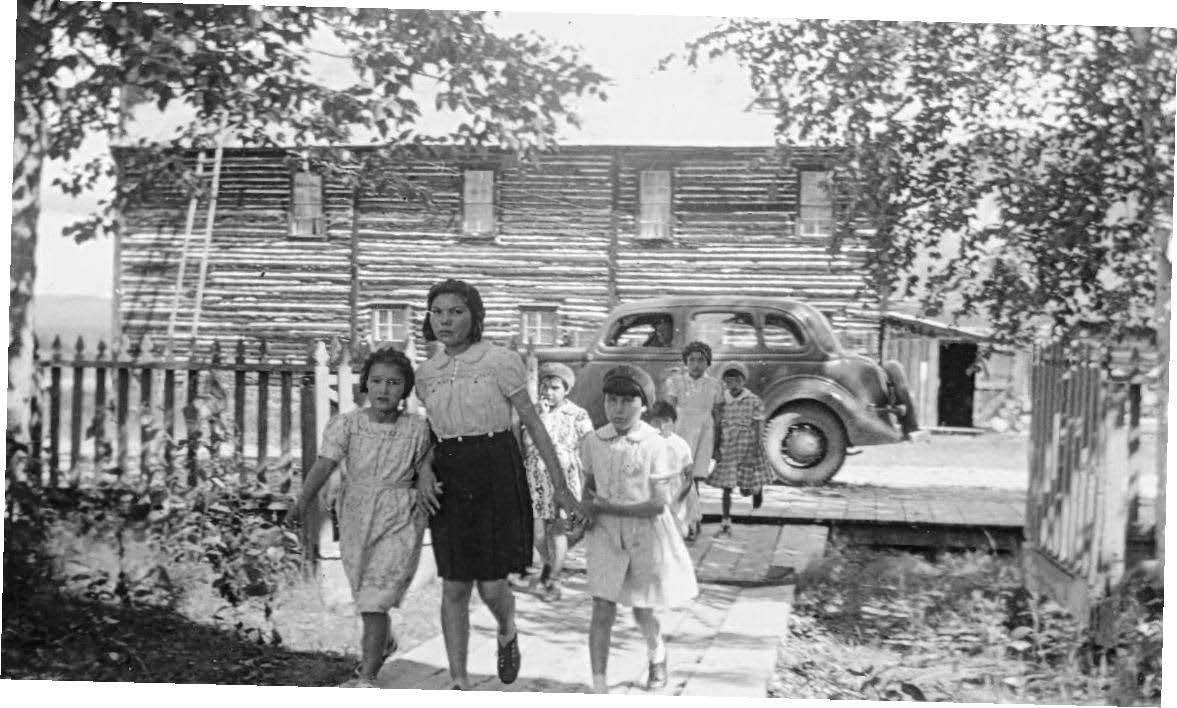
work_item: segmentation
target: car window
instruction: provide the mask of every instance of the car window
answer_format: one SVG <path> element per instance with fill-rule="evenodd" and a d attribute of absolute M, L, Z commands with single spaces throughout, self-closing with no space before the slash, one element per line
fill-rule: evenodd
<path fill-rule="evenodd" d="M 755 324 L 751 314 L 746 312 L 699 312 L 692 315 L 692 338 L 706 343 L 715 351 L 752 350 L 758 348 L 758 341 Z"/>
<path fill-rule="evenodd" d="M 673 344 L 673 321 L 671 315 L 664 313 L 645 313 L 623 317 L 615 322 L 605 340 L 605 346 L 618 347 L 670 348 Z"/>
<path fill-rule="evenodd" d="M 777 313 L 767 313 L 764 320 L 763 335 L 766 348 L 779 350 L 786 349 L 798 349 L 804 346 L 805 341 L 801 327 L 791 318 Z"/>

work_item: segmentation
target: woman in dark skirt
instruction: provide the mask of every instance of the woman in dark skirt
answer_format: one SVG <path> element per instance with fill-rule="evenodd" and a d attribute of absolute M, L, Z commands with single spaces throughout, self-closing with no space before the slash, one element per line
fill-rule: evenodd
<path fill-rule="evenodd" d="M 439 341 L 445 348 L 421 365 L 417 373 L 417 382 L 435 438 L 434 467 L 441 493 L 440 504 L 430 522 L 433 552 L 443 583 L 441 621 L 454 689 L 468 688 L 466 660 L 469 635 L 469 601 L 474 584 L 499 624 L 497 673 L 502 683 L 513 683 L 519 671 L 520 655 L 514 619 L 514 598 L 506 575 L 523 572 L 532 559 L 533 524 L 528 482 L 517 441 L 512 432 L 512 410 L 516 411 L 535 443 L 553 481 L 556 503 L 572 515 L 580 515 L 580 505 L 568 489 L 553 445 L 526 391 L 526 370 L 519 354 L 481 340 L 485 310 L 477 289 L 461 280 L 446 280 L 431 287 L 428 297 L 428 309 L 423 328 L 426 341 Z"/>

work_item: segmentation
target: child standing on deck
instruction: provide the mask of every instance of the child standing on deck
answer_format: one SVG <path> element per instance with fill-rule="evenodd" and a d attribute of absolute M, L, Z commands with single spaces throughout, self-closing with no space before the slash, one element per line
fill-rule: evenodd
<path fill-rule="evenodd" d="M 569 490 L 578 501 L 581 497 L 583 471 L 579 455 L 579 442 L 593 430 L 591 419 L 584 409 L 566 398 L 575 382 L 575 375 L 569 367 L 556 361 L 542 364 L 539 370 L 539 399 L 536 410 L 554 445 Z M 532 583 L 538 582 L 542 589 L 541 597 L 546 601 L 558 600 L 561 596 L 560 577 L 568 548 L 570 527 L 568 516 L 558 509 L 553 498 L 553 488 L 548 471 L 531 436 L 524 432 L 525 463 L 530 489 L 535 528 L 535 546 L 543 562 L 542 572 Z"/>
<path fill-rule="evenodd" d="M 648 689 L 660 689 L 667 684 L 667 651 L 656 611 L 686 603 L 696 596 L 697 590 L 693 566 L 669 508 L 681 475 L 671 461 L 669 447 L 657 430 L 640 420 L 644 410 L 654 399 L 654 382 L 646 372 L 628 364 L 612 368 L 604 376 L 605 410 L 609 423 L 586 437 L 580 447 L 586 474 L 583 508 L 591 524 L 586 536 L 588 588 L 593 600 L 589 642 L 593 693 L 608 693 L 606 674 L 613 625 L 618 604 L 632 606 L 634 617 L 646 642 L 649 662 Z"/>
<path fill-rule="evenodd" d="M 752 496 L 753 509 L 759 508 L 763 500 L 763 487 L 772 479 L 762 449 L 764 414 L 762 400 L 744 387 L 749 376 L 746 367 L 737 361 L 723 366 L 721 377 L 726 390 L 720 423 L 721 439 L 716 467 L 706 481 L 712 486 L 722 488 L 722 525 L 719 534 L 730 534 L 732 489 L 738 487 L 742 496 Z"/>
<path fill-rule="evenodd" d="M 681 473 L 681 487 L 672 500 L 672 511 L 681 534 L 687 541 L 693 541 L 692 526 L 693 519 L 690 515 L 698 506 L 698 497 L 693 476 L 692 452 L 689 444 L 681 437 L 674 432 L 677 416 L 674 406 L 666 401 L 658 401 L 647 412 L 647 422 L 658 430 L 669 446 L 673 468 Z"/>
<path fill-rule="evenodd" d="M 724 399 L 722 383 L 705 372 L 712 363 L 712 351 L 709 345 L 701 341 L 692 341 L 683 348 L 682 357 L 686 370 L 670 378 L 666 385 L 666 398 L 676 409 L 678 417 L 674 431 L 689 443 L 692 451 L 693 466 L 692 475 L 694 480 L 706 479 L 709 475 L 715 446 L 715 430 L 721 414 Z M 702 515 L 698 500 L 696 480 L 694 494 L 688 498 L 685 513 L 688 526 L 688 538 L 695 538 L 700 530 Z"/>
<path fill-rule="evenodd" d="M 398 350 L 386 349 L 371 354 L 363 365 L 359 386 L 371 405 L 335 416 L 327 424 L 317 459 L 309 472 L 291 516 L 298 521 L 341 460 L 346 462 L 341 492 L 340 543 L 343 565 L 363 624 L 362 659 L 355 678 L 344 686 L 370 687 L 386 659 L 398 646 L 390 628 L 389 609 L 399 606 L 417 568 L 428 516 L 437 506 L 438 485 L 433 473 L 429 427 L 424 418 L 403 413 L 403 402 L 414 386 L 414 374 L 408 358 Z"/>

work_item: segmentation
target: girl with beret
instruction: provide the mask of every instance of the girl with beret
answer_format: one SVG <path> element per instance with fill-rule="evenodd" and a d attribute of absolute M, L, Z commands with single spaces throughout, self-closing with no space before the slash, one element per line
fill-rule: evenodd
<path fill-rule="evenodd" d="M 716 445 L 716 427 L 720 418 L 724 399 L 722 382 L 706 373 L 712 362 L 712 349 L 702 341 L 692 341 L 685 346 L 682 353 L 685 370 L 671 377 L 666 383 L 666 398 L 677 410 L 678 417 L 674 432 L 685 439 L 692 448 L 694 491 L 687 497 L 685 513 L 688 524 L 688 539 L 698 536 L 702 517 L 697 490 L 698 480 L 708 478 Z"/>
<path fill-rule="evenodd" d="M 503 683 L 512 683 L 518 675 L 521 659 L 516 629 L 514 596 L 506 580 L 509 573 L 522 573 L 532 558 L 533 522 L 529 486 L 518 442 L 512 431 L 512 411 L 517 412 L 548 471 L 555 503 L 575 516 L 580 506 L 568 487 L 551 440 L 527 393 L 525 364 L 517 353 L 481 340 L 485 311 L 478 289 L 462 280 L 448 280 L 435 284 L 429 291 L 423 333 L 427 341 L 439 341 L 444 347 L 418 368 L 419 389 L 436 442 L 433 465 L 441 488 L 440 507 L 430 520 L 432 547 L 442 585 L 441 619 L 453 688 L 468 689 L 469 602 L 474 585 L 499 624 L 497 674 Z"/>
<path fill-rule="evenodd" d="M 587 411 L 566 398 L 575 382 L 575 375 L 567 365 L 550 361 L 539 368 L 539 399 L 536 410 L 554 445 L 567 486 L 577 500 L 581 498 L 582 468 L 578 452 L 581 439 L 594 430 Z M 541 573 L 533 582 L 541 585 L 543 600 L 554 601 L 561 597 L 560 577 L 568 547 L 570 527 L 566 515 L 561 514 L 553 499 L 553 488 L 548 471 L 532 436 L 524 434 L 525 466 L 530 487 L 536 547 L 543 562 Z"/>
<path fill-rule="evenodd" d="M 675 470 L 669 447 L 660 432 L 640 419 L 654 399 L 654 382 L 644 370 L 628 364 L 609 369 L 604 378 L 605 410 L 610 422 L 584 438 L 580 448 L 586 475 L 584 503 L 591 525 L 586 535 L 588 588 L 593 600 L 589 644 L 594 693 L 608 693 L 606 674 L 612 629 L 618 604 L 632 607 L 634 617 L 646 642 L 649 662 L 648 689 L 659 689 L 667 684 L 667 650 L 656 611 L 688 603 L 698 592 L 692 563 L 671 511 L 672 500 L 679 487 L 680 470 Z"/>

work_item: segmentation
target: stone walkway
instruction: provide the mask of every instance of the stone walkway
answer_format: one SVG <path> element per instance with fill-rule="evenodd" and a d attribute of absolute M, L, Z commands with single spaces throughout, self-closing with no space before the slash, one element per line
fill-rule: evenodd
<path fill-rule="evenodd" d="M 793 570 L 820 556 L 824 540 L 824 528 L 803 526 L 736 525 L 730 537 L 715 537 L 716 525 L 707 526 L 702 540 L 690 546 L 700 582 L 700 594 L 691 605 L 668 612 L 661 618 L 668 643 L 670 682 L 659 694 L 736 697 L 764 697 L 775 664 L 780 637 L 785 633 L 793 596 Z M 548 692 L 588 692 L 591 679 L 587 639 L 592 600 L 587 594 L 582 548 L 571 552 L 562 599 L 550 604 L 529 593 L 515 593 L 523 665 L 517 682 L 503 686 L 495 676 L 496 656 L 495 624 L 489 611 L 476 596 L 472 599 L 471 634 L 468 663 L 473 690 Z M 406 689 L 449 689 L 449 679 L 443 640 L 438 636 L 386 663 L 379 677 L 380 687 Z M 631 614 L 618 612 L 609 667 L 611 693 L 643 693 L 647 666 L 644 645 Z"/>

